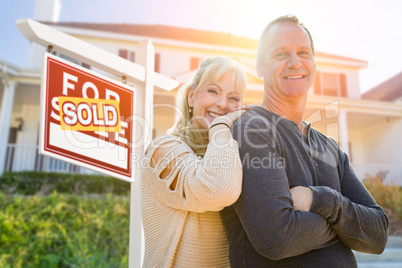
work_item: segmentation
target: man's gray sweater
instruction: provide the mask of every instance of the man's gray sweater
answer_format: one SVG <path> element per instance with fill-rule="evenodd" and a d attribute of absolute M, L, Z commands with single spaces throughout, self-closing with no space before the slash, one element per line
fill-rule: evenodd
<path fill-rule="evenodd" d="M 234 138 L 238 141 L 243 168 L 243 179 L 242 194 L 235 204 L 224 209 L 221 213 L 230 244 L 230 262 L 232 267 L 358 267 L 351 249 L 363 252 L 379 254 L 383 251 L 387 240 L 388 221 L 386 215 L 360 181 L 350 165 L 348 157 L 339 147 L 335 141 L 307 125 L 307 136 L 303 135 L 296 124 L 261 107 L 254 107 L 237 120 L 232 129 Z M 310 212 L 303 212 L 294 209 L 289 189 L 296 186 L 305 186 L 313 189 L 313 200 Z"/>

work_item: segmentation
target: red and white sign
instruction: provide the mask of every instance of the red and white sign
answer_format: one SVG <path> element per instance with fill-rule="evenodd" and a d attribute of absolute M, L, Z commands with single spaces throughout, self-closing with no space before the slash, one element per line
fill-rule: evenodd
<path fill-rule="evenodd" d="M 135 90 L 130 87 L 87 69 L 45 52 L 42 76 L 41 102 L 40 153 L 111 176 L 128 181 L 133 182 L 131 165 L 132 159 L 133 128 L 134 100 Z"/>

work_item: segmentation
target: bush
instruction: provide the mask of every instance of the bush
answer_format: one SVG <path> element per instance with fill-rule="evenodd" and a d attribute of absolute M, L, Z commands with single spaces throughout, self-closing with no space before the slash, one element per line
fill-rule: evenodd
<path fill-rule="evenodd" d="M 40 194 L 47 195 L 55 191 L 59 193 L 70 193 L 74 194 L 93 193 L 98 194 L 107 193 L 111 193 L 119 195 L 129 195 L 130 189 L 130 183 L 110 177 L 99 175 L 88 175 L 64 173 L 54 173 L 31 171 L 26 171 L 22 172 L 5 172 L 0 178 L 0 189 L 8 194 L 13 194 L 32 195 L 40 193 Z"/>
<path fill-rule="evenodd" d="M 110 194 L 77 196 L 69 194 L 60 194 L 55 192 L 47 196 L 25 196 L 17 195 L 9 196 L 0 191 L 0 267 L 128 267 L 129 223 L 130 206 L 129 197 L 123 197 Z"/>
<path fill-rule="evenodd" d="M 382 207 L 390 209 L 394 213 L 398 216 L 398 218 L 402 220 L 402 190 L 399 186 L 392 184 L 384 184 L 383 181 L 386 175 L 387 174 L 383 172 L 379 172 L 374 176 L 366 175 L 366 177 L 363 181 L 364 184 L 378 204 Z"/>

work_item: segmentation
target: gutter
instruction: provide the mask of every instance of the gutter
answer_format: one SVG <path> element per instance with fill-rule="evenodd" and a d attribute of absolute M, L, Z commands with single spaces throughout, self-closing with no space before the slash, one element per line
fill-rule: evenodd
<path fill-rule="evenodd" d="M 1 71 L 0 75 L 2 82 L 6 88 L 9 88 L 10 86 L 9 78 L 8 73 L 8 68 L 7 64 L 3 64 L 2 69 L 2 73 Z"/>

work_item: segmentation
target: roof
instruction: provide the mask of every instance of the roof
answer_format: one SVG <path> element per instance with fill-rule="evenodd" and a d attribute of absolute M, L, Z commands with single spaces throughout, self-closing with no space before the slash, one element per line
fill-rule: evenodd
<path fill-rule="evenodd" d="M 150 37 L 168 39 L 201 43 L 251 49 L 257 49 L 258 44 L 258 40 L 234 35 L 230 33 L 226 33 L 210 31 L 164 25 L 127 24 L 97 23 L 71 22 L 42 22 L 48 25 L 76 28 L 89 30 L 109 32 Z M 367 64 L 367 61 L 320 52 L 316 51 L 314 56 L 318 57 L 352 61 L 359 63 Z"/>
<path fill-rule="evenodd" d="M 400 73 L 392 77 L 379 85 L 364 93 L 361 97 L 363 99 L 383 101 L 395 101 L 401 98 L 402 96 L 402 72 L 400 72 Z"/>
<path fill-rule="evenodd" d="M 69 27 L 76 28 L 125 34 L 170 39 L 185 41 L 195 42 L 244 48 L 257 49 L 258 41 L 254 39 L 233 35 L 230 33 L 224 33 L 202 30 L 163 25 L 124 24 L 96 23 L 64 22 L 42 22 L 48 25 Z"/>
<path fill-rule="evenodd" d="M 333 59 L 344 60 L 358 62 L 363 64 L 367 64 L 368 63 L 367 61 L 353 58 L 341 56 L 327 53 L 316 51 L 315 54 L 316 57 L 330 58 Z"/>

